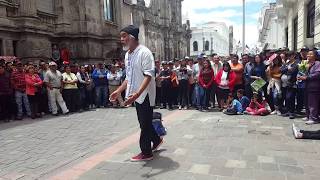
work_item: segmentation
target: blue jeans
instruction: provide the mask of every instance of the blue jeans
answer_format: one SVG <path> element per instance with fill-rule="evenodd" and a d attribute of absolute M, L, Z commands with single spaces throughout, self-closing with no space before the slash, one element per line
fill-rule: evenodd
<path fill-rule="evenodd" d="M 194 87 L 193 96 L 193 104 L 197 106 L 198 107 L 199 107 L 201 102 L 200 101 L 200 93 L 201 89 L 200 85 L 196 83 Z"/>
<path fill-rule="evenodd" d="M 273 104 L 278 107 L 281 106 L 281 97 L 282 99 L 281 95 L 282 96 L 280 92 L 277 92 L 279 91 L 275 88 L 273 88 L 272 91 Z"/>
<path fill-rule="evenodd" d="M 103 106 L 107 106 L 107 98 L 108 90 L 108 86 L 97 86 L 96 88 L 95 86 L 96 100 L 96 106 L 98 107 Z"/>
<path fill-rule="evenodd" d="M 201 108 L 206 107 L 208 106 L 207 100 L 209 100 L 207 97 L 209 93 L 209 91 L 202 87 L 200 87 L 199 90 L 199 96 L 200 104 L 196 104 L 199 106 L 197 107 L 203 107 Z"/>
<path fill-rule="evenodd" d="M 29 102 L 27 95 L 25 92 L 15 91 L 15 99 L 17 106 L 17 117 L 22 117 L 23 115 L 23 104 L 24 106 L 24 107 L 28 116 L 31 116 L 32 115 Z"/>

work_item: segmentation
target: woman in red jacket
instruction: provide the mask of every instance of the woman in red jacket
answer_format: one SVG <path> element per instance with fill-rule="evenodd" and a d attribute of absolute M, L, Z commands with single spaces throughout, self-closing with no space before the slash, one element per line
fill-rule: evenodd
<path fill-rule="evenodd" d="M 40 99 L 39 98 L 40 92 L 38 91 L 40 87 L 41 87 L 43 83 L 38 74 L 35 73 L 35 68 L 33 65 L 29 65 L 27 69 L 27 73 L 25 77 L 26 83 L 26 94 L 27 94 L 31 109 L 32 114 L 31 117 L 32 119 L 36 118 L 41 117 L 41 115 L 39 111 L 39 103 Z"/>
<path fill-rule="evenodd" d="M 209 105 L 210 95 L 211 91 L 211 87 L 214 81 L 214 72 L 212 68 L 211 64 L 209 60 L 205 60 L 203 64 L 203 68 L 200 70 L 199 79 L 199 83 L 201 87 L 200 94 L 200 103 L 201 107 L 197 107 L 200 108 L 200 111 L 205 110 L 207 110 Z"/>
<path fill-rule="evenodd" d="M 215 78 L 215 82 L 217 85 L 217 95 L 219 106 L 221 111 L 224 109 L 222 108 L 226 108 L 226 104 L 227 98 L 229 93 L 233 91 L 235 84 L 236 76 L 235 72 L 232 71 L 229 63 L 225 62 L 223 65 L 222 69 L 219 71 Z"/>

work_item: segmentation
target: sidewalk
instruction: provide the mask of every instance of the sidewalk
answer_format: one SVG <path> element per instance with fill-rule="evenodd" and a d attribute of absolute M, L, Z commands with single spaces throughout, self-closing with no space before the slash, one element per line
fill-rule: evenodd
<path fill-rule="evenodd" d="M 165 143 L 155 155 L 155 159 L 149 162 L 133 163 L 129 161 L 129 158 L 139 152 L 137 140 L 118 152 L 106 159 L 100 159 L 96 166 L 87 171 L 82 171 L 78 179 L 83 180 L 138 180 L 142 179 L 163 180 L 200 180 L 204 179 L 213 180 L 231 180 L 235 179 L 244 180 L 304 180 L 319 179 L 320 175 L 320 145 L 319 141 L 301 140 L 295 140 L 292 135 L 291 128 L 292 122 L 285 118 L 274 116 L 261 117 L 243 116 L 225 116 L 218 112 L 202 113 L 195 111 L 178 111 L 177 114 L 166 119 L 168 121 L 168 134 L 165 138 Z M 306 128 L 301 120 L 297 119 L 296 124 L 300 127 Z M 320 129 L 319 125 L 310 127 L 313 129 Z"/>

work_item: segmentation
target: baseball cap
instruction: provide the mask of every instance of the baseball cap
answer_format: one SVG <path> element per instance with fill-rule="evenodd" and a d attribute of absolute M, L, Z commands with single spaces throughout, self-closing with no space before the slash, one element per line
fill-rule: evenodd
<path fill-rule="evenodd" d="M 52 62 L 49 63 L 49 66 L 57 66 L 57 64 L 56 63 L 52 61 Z"/>
<path fill-rule="evenodd" d="M 300 52 L 303 51 L 309 51 L 309 48 L 307 46 L 303 46 L 300 50 Z"/>

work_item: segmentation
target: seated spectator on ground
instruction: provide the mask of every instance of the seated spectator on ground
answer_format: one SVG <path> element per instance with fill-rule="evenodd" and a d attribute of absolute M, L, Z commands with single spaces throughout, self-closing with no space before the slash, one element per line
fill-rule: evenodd
<path fill-rule="evenodd" d="M 268 106 L 269 106 L 267 102 L 264 100 L 265 101 L 260 101 L 259 99 L 259 95 L 256 93 L 254 93 L 253 97 L 249 106 L 249 107 L 246 108 L 245 114 L 253 115 L 257 115 L 264 116 L 270 114 L 270 112 Z"/>
<path fill-rule="evenodd" d="M 237 92 L 237 97 L 242 106 L 243 111 L 244 110 L 248 107 L 250 103 L 250 99 L 248 97 L 244 96 L 245 91 L 243 89 L 239 89 Z"/>
<path fill-rule="evenodd" d="M 239 100 L 235 99 L 233 94 L 231 93 L 229 93 L 227 103 L 228 101 L 230 105 L 223 111 L 225 113 L 223 114 L 232 115 L 238 115 L 243 113 L 243 110 L 242 105 Z"/>

